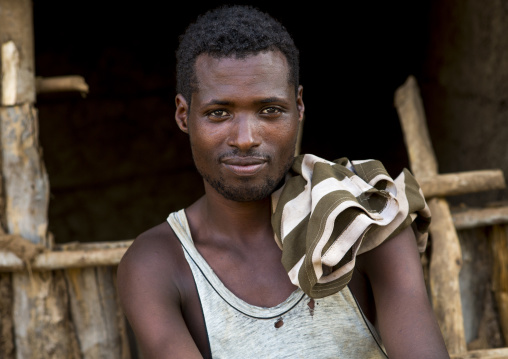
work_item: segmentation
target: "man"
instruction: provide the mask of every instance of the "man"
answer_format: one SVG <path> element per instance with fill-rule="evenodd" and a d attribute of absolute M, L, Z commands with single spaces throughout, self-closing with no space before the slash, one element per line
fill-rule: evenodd
<path fill-rule="evenodd" d="M 376 163 L 329 162 L 312 156 L 294 158 L 298 130 L 304 114 L 303 90 L 298 81 L 298 52 L 286 30 L 271 17 L 250 7 L 232 6 L 209 11 L 189 27 L 179 43 L 177 73 L 176 120 L 181 130 L 188 134 L 196 167 L 204 179 L 205 195 L 184 210 L 171 214 L 167 221 L 140 235 L 126 253 L 118 268 L 118 287 L 122 305 L 145 358 L 384 358 L 386 352 L 390 358 L 449 358 L 426 294 L 415 235 L 410 224 L 417 216 L 405 196 L 414 181 L 407 175 L 403 184 L 393 182 Z M 425 202 L 421 200 L 418 208 L 424 213 Z M 326 234 L 331 240 L 313 240 Z"/>

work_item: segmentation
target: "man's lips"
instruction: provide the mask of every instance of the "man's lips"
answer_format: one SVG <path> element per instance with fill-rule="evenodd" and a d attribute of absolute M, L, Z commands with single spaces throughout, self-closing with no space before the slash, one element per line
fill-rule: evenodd
<path fill-rule="evenodd" d="M 267 161 L 266 159 L 257 157 L 231 157 L 229 158 L 225 158 L 221 160 L 225 167 L 234 173 L 239 176 L 249 176 L 255 174 L 263 168 Z"/>

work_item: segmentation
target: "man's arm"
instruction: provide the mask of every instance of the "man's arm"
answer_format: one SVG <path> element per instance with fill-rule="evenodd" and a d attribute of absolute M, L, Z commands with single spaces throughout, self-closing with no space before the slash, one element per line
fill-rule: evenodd
<path fill-rule="evenodd" d="M 385 347 L 390 358 L 431 358 L 436 359 L 449 357 L 443 338 L 429 301 L 424 281 L 422 268 L 414 234 L 409 226 L 399 234 L 376 248 L 357 257 L 359 270 L 365 274 L 371 284 L 376 308 L 376 321 Z"/>
<path fill-rule="evenodd" d="M 125 314 L 133 330 L 144 358 L 202 358 L 200 353 L 184 321 L 181 309 L 181 282 L 181 268 L 178 268 L 178 260 L 173 260 L 175 255 L 174 250 L 179 248 L 171 248 L 168 238 L 161 238 L 159 231 L 150 231 L 135 240 L 122 259 L 119 265 L 117 279 L 119 296 Z"/>

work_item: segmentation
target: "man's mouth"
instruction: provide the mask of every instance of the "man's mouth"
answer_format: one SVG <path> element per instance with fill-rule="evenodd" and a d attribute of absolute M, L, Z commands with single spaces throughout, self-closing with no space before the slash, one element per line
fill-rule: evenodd
<path fill-rule="evenodd" d="M 266 165 L 267 161 L 265 158 L 253 157 L 228 157 L 230 158 L 225 158 L 221 161 L 224 166 L 235 174 L 239 176 L 250 176 L 255 174 L 258 172 Z"/>

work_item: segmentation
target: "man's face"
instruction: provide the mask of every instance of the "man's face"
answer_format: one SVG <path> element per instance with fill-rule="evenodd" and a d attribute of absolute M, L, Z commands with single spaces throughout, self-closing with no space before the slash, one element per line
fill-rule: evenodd
<path fill-rule="evenodd" d="M 299 124 L 303 117 L 304 109 L 301 86 L 296 96 L 294 86 L 289 84 L 288 79 L 289 68 L 285 57 L 280 51 L 269 51 L 241 59 L 229 58 L 214 58 L 208 55 L 200 55 L 196 61 L 196 74 L 198 82 L 198 90 L 192 96 L 190 110 L 183 96 L 178 95 L 176 99 L 177 106 L 176 119 L 181 129 L 189 134 L 192 152 L 196 167 L 205 180 L 205 187 L 213 189 L 228 199 L 236 201 L 254 201 L 268 197 L 274 190 L 292 164 Z"/>

